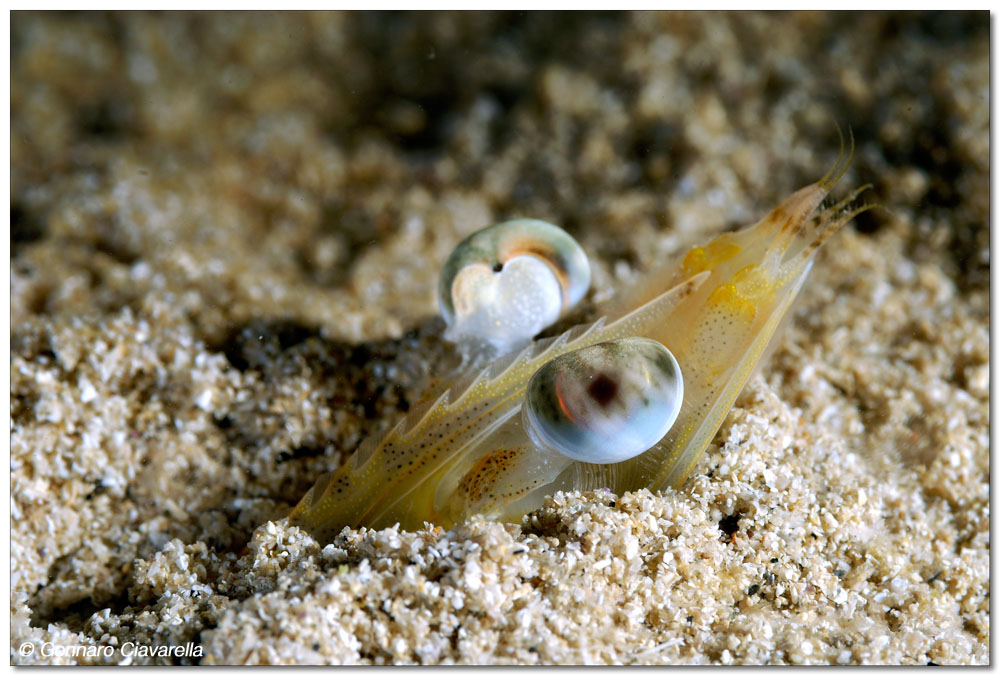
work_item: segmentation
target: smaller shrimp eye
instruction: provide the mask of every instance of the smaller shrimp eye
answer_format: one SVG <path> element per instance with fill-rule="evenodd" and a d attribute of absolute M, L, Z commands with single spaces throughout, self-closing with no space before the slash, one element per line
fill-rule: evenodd
<path fill-rule="evenodd" d="M 553 323 L 584 297 L 590 285 L 590 270 L 586 255 L 576 241 L 559 227 L 543 221 L 532 219 L 519 219 L 498 224 L 474 233 L 457 246 L 442 267 L 438 292 L 441 312 L 448 326 L 445 337 L 455 343 L 488 343 L 500 354 L 524 346 L 536 334 Z"/>
<path fill-rule="evenodd" d="M 621 462 L 643 453 L 663 438 L 675 421 L 683 400 L 683 382 L 679 365 L 669 350 L 657 341 L 644 338 L 626 338 L 597 344 L 564 354 L 549 361 L 534 374 L 528 383 L 523 410 L 525 427 L 536 444 L 556 451 L 574 460 L 599 464 Z"/>

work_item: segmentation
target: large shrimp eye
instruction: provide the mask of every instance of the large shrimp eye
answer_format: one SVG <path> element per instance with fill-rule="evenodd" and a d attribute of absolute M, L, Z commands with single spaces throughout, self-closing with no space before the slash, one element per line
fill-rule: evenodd
<path fill-rule="evenodd" d="M 474 233 L 457 246 L 443 266 L 438 288 L 441 313 L 449 327 L 444 337 L 456 342 L 473 338 L 492 344 L 502 353 L 529 341 L 532 337 L 555 321 L 584 297 L 590 285 L 590 270 L 586 255 L 576 241 L 559 227 L 543 221 L 532 219 L 518 219 L 495 225 Z"/>
<path fill-rule="evenodd" d="M 523 411 L 526 429 L 536 444 L 555 450 L 575 460 L 600 464 L 620 462 L 639 455 L 653 446 L 667 433 L 678 415 L 683 399 L 682 375 L 677 361 L 666 347 L 654 340 L 633 337 L 596 344 L 567 353 L 549 361 L 534 374 L 528 383 Z"/>

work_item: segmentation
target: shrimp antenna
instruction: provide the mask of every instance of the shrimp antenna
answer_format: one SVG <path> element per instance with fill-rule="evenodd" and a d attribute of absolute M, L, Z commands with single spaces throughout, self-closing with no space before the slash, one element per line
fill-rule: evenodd
<path fill-rule="evenodd" d="M 826 190 L 831 189 L 840 179 L 845 174 L 851 163 L 855 148 L 855 143 L 852 130 L 850 126 L 848 127 L 849 137 L 849 148 L 845 156 L 845 139 L 839 124 L 835 123 L 840 143 L 840 148 L 837 160 L 834 165 L 823 178 L 818 181 L 817 185 Z"/>
<path fill-rule="evenodd" d="M 805 258 L 809 257 L 833 234 L 841 227 L 860 214 L 881 207 L 881 205 L 874 203 L 866 203 L 842 213 L 826 222 L 821 225 L 822 229 L 811 243 L 803 249 L 799 256 Z"/>

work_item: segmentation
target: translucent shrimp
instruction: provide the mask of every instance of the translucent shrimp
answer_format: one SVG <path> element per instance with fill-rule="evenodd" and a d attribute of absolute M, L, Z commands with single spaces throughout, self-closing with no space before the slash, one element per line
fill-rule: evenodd
<path fill-rule="evenodd" d="M 863 187 L 822 211 L 820 205 L 849 165 L 854 139 L 849 150 L 823 179 L 792 194 L 758 223 L 742 231 L 723 234 L 654 274 L 607 307 L 595 323 L 576 327 L 557 337 L 538 341 L 479 370 L 463 375 L 433 400 L 414 410 L 384 437 L 367 440 L 342 467 L 321 477 L 290 514 L 290 520 L 327 542 L 346 526 L 419 528 L 425 521 L 448 527 L 475 514 L 514 522 L 556 490 L 590 490 L 606 487 L 617 493 L 647 487 L 655 491 L 680 484 L 688 476 L 762 357 L 805 280 L 818 248 L 838 229 L 868 206 L 853 206 Z M 613 411 L 619 411 L 625 426 L 638 419 L 645 426 L 634 438 L 646 440 L 633 449 L 604 448 L 615 441 Z M 560 392 L 573 391 L 580 406 L 570 411 Z M 556 430 L 560 443 L 546 443 L 548 429 Z M 579 452 L 560 446 L 581 439 Z M 570 379 L 562 390 L 548 381 Z M 596 354 L 586 349 L 599 344 L 609 345 Z M 657 416 L 674 420 L 657 428 Z M 582 358 L 558 359 L 579 350 Z M 582 426 L 577 432 L 565 428 L 574 421 Z M 536 399 L 555 395 L 555 404 Z M 589 371 L 581 371 L 581 364 L 596 365 Z"/>

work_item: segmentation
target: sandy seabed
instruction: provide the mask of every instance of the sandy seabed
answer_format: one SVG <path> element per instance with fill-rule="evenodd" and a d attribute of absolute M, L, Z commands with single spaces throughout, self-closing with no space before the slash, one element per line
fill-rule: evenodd
<path fill-rule="evenodd" d="M 18 663 L 928 664 L 989 663 L 989 18 L 987 13 L 631 14 L 472 14 L 12 14 L 11 24 L 11 662 Z M 566 227 L 591 255 L 595 283 L 576 320 L 649 268 L 722 231 L 753 222 L 795 189 L 819 178 L 837 157 L 837 123 L 852 127 L 858 146 L 843 185 L 875 184 L 865 199 L 880 202 L 825 245 L 772 359 L 748 385 L 687 484 L 665 492 L 558 494 L 519 525 L 473 521 L 450 530 L 347 530 L 327 545 L 282 520 L 319 474 L 342 463 L 363 438 L 393 426 L 448 357 L 434 295 L 437 271 L 455 244 L 474 230 L 517 215 L 547 219 Z"/>

